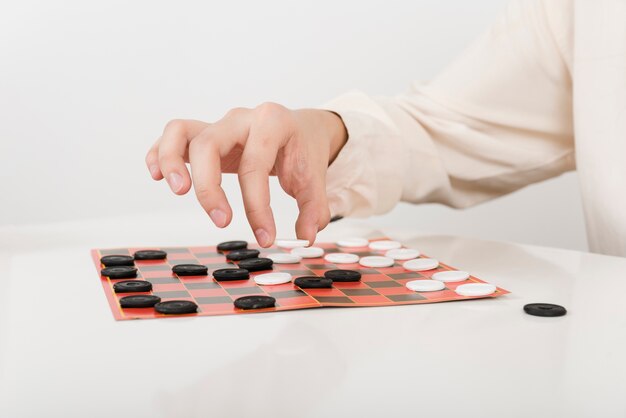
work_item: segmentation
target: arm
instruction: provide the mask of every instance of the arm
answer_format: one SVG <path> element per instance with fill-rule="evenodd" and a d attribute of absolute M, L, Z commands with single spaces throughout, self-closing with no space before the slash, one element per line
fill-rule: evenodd
<path fill-rule="evenodd" d="M 506 13 L 460 57 L 429 84 L 414 86 L 410 92 L 394 98 L 371 98 L 359 92 L 347 93 L 323 107 L 340 115 L 348 131 L 348 141 L 327 172 L 327 192 L 332 214 L 364 216 L 388 211 L 400 200 L 416 203 L 437 202 L 456 207 L 467 207 L 513 191 L 532 183 L 552 177 L 574 168 L 571 79 L 569 69 L 571 45 L 572 6 L 570 1 L 517 0 L 511 4 Z"/>

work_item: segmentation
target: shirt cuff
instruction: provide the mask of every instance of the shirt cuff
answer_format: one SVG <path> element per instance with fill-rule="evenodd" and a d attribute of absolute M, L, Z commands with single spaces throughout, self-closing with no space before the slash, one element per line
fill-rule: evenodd
<path fill-rule="evenodd" d="M 348 216 L 363 217 L 389 210 L 398 200 L 401 193 L 401 184 L 396 187 L 379 187 L 381 183 L 389 185 L 387 169 L 377 166 L 384 161 L 388 161 L 385 150 L 393 149 L 394 140 L 393 136 L 394 127 L 392 122 L 384 111 L 369 97 L 359 92 L 350 92 L 318 108 L 334 112 L 339 115 L 345 125 L 348 136 L 347 141 L 327 171 L 326 186 L 331 216 Z"/>

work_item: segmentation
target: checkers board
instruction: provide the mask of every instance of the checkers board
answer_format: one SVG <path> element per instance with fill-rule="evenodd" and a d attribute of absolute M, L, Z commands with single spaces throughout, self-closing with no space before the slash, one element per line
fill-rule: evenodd
<path fill-rule="evenodd" d="M 152 282 L 152 291 L 138 294 L 155 294 L 163 301 L 174 300 L 193 300 L 198 306 L 197 314 L 169 315 L 157 313 L 153 308 L 120 308 L 119 299 L 129 293 L 115 294 L 113 284 L 119 280 L 112 280 L 100 274 L 102 267 L 100 257 L 107 255 L 133 255 L 135 251 L 147 248 L 136 248 L 95 249 L 91 252 L 101 283 L 115 319 L 120 320 L 158 318 L 176 316 L 206 316 L 266 312 L 325 307 L 352 307 L 406 305 L 452 301 L 501 296 L 510 292 L 498 287 L 495 293 L 488 296 L 461 296 L 454 291 L 457 286 L 469 283 L 486 283 L 473 276 L 463 282 L 447 283 L 444 290 L 429 292 L 416 292 L 406 288 L 406 282 L 418 279 L 429 279 L 434 273 L 456 269 L 440 263 L 437 269 L 418 272 L 405 270 L 401 261 L 396 261 L 393 266 L 382 268 L 366 268 L 358 264 L 330 264 L 322 258 L 306 258 L 296 264 L 273 264 L 273 271 L 289 272 L 295 278 L 303 276 L 323 276 L 326 271 L 336 269 L 358 270 L 363 276 L 360 282 L 334 282 L 332 288 L 322 289 L 301 289 L 292 282 L 278 285 L 262 286 L 256 284 L 252 278 L 269 270 L 251 272 L 249 280 L 218 282 L 213 279 L 212 272 L 217 269 L 237 267 L 232 263 L 228 262 L 224 254 L 217 252 L 215 245 L 201 247 L 151 248 L 167 252 L 166 260 L 135 260 L 135 266 L 138 270 L 137 279 Z M 246 295 L 268 295 L 276 298 L 276 307 L 253 310 L 241 310 L 234 307 L 233 300 Z M 344 252 L 356 254 L 360 256 L 383 255 L 383 251 L 372 251 L 368 247 L 356 248 L 342 248 L 333 243 L 316 243 L 315 246 L 323 248 L 326 254 L 333 252 Z M 171 271 L 176 264 L 204 264 L 208 269 L 208 276 L 178 276 Z M 287 252 L 291 250 L 273 247 L 268 249 L 260 249 L 262 257 L 268 253 Z M 250 244 L 248 248 L 258 248 Z M 420 258 L 428 258 L 421 254 Z"/>

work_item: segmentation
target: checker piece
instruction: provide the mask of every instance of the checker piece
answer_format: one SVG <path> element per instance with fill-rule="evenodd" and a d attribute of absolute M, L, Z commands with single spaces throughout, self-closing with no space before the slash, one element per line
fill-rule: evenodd
<path fill-rule="evenodd" d="M 115 293 L 126 293 L 143 292 L 147 292 L 152 290 L 152 283 L 142 280 L 127 280 L 115 283 L 113 287 Z"/>
<path fill-rule="evenodd" d="M 222 253 L 226 251 L 231 251 L 245 249 L 247 248 L 248 244 L 246 241 L 226 241 L 228 242 L 223 242 L 218 244 L 217 247 L 217 251 L 221 253 Z"/>
<path fill-rule="evenodd" d="M 223 269 L 220 269 L 213 271 L 213 278 L 217 281 L 229 281 L 244 280 L 248 280 L 250 276 L 249 271 L 245 269 L 235 268 L 227 268 Z"/>
<path fill-rule="evenodd" d="M 244 296 L 239 298 L 234 301 L 234 305 L 235 307 L 243 310 L 262 309 L 274 307 L 276 302 L 275 298 L 269 296 L 259 295 L 254 296 Z"/>
<path fill-rule="evenodd" d="M 154 306 L 156 311 L 163 314 L 186 314 L 193 313 L 197 312 L 198 307 L 196 303 L 191 301 L 183 300 L 172 300 L 158 303 Z"/>
<path fill-rule="evenodd" d="M 284 272 L 272 272 L 258 275 L 253 278 L 256 284 L 263 285 L 276 285 L 288 283 L 291 281 L 292 277 L 291 273 Z"/>
<path fill-rule="evenodd" d="M 428 258 L 420 258 L 416 259 L 410 260 L 403 263 L 403 267 L 407 270 L 414 271 L 423 271 L 435 269 L 439 266 L 439 262 L 437 260 Z"/>
<path fill-rule="evenodd" d="M 267 270 L 272 269 L 273 261 L 268 258 L 253 258 L 249 259 L 243 260 L 238 263 L 239 268 L 248 270 L 250 272 L 256 271 Z"/>
<path fill-rule="evenodd" d="M 299 287 L 303 289 L 312 288 L 332 288 L 333 280 L 325 277 L 309 276 L 302 276 L 304 277 L 299 277 L 295 279 L 294 284 Z"/>
<path fill-rule="evenodd" d="M 226 258 L 231 261 L 240 261 L 245 259 L 256 258 L 258 257 L 260 253 L 259 250 L 253 249 L 241 249 L 239 250 L 234 250 L 230 252 L 226 255 Z"/>
<path fill-rule="evenodd" d="M 155 295 L 132 295 L 130 296 L 126 296 L 119 299 L 120 305 L 123 308 L 145 308 L 154 307 L 155 304 L 160 302 L 161 298 Z"/>
<path fill-rule="evenodd" d="M 380 268 L 389 267 L 394 265 L 394 259 L 392 258 L 381 256 L 367 256 L 363 257 L 359 260 L 359 264 L 365 267 L 376 268 Z"/>
<path fill-rule="evenodd" d="M 109 255 L 101 257 L 100 261 L 105 267 L 124 266 L 134 266 L 134 258 L 130 256 L 124 255 Z"/>
<path fill-rule="evenodd" d="M 294 254 L 286 253 L 271 253 L 267 255 L 267 258 L 271 259 L 274 263 L 279 264 L 295 264 L 299 263 L 302 259 L 302 257 Z"/>
<path fill-rule="evenodd" d="M 294 248 L 289 252 L 294 255 L 300 256 L 302 258 L 318 258 L 324 256 L 324 250 L 319 247 L 300 247 Z"/>
<path fill-rule="evenodd" d="M 206 266 L 197 264 L 179 264 L 172 268 L 173 273 L 179 276 L 202 276 L 207 275 L 208 269 Z"/>
<path fill-rule="evenodd" d="M 330 270 L 325 272 L 323 277 L 330 279 L 334 282 L 355 282 L 361 280 L 362 275 L 359 271 L 353 270 L 336 269 L 334 270 Z"/>
<path fill-rule="evenodd" d="M 134 260 L 159 260 L 166 259 L 167 255 L 166 251 L 156 250 L 139 250 L 134 253 Z"/>
<path fill-rule="evenodd" d="M 426 279 L 422 280 L 417 280 L 411 281 L 406 283 L 406 287 L 411 290 L 418 292 L 424 292 L 437 291 L 445 289 L 445 285 L 443 282 L 435 280 L 429 280 Z"/>
<path fill-rule="evenodd" d="M 110 279 L 114 279 L 133 278 L 137 277 L 137 269 L 133 267 L 127 266 L 117 266 L 113 267 L 106 267 L 101 270 L 101 274 L 110 278 Z"/>
<path fill-rule="evenodd" d="M 329 253 L 324 256 L 324 258 L 327 262 L 335 264 L 353 264 L 359 262 L 359 256 L 355 254 L 336 252 L 338 253 Z"/>

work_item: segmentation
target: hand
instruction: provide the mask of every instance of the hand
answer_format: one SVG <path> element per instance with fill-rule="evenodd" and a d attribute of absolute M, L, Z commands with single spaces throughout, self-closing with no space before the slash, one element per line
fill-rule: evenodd
<path fill-rule="evenodd" d="M 194 120 L 172 120 L 166 126 L 162 135 L 146 155 L 146 162 L 153 180 L 166 179 L 173 192 L 179 195 L 187 194 L 193 184 L 197 198 L 216 226 L 223 228 L 232 221 L 232 211 L 221 185 L 221 173 L 238 173 L 247 218 L 259 245 L 266 248 L 274 242 L 276 229 L 270 204 L 269 175 L 278 176 L 281 187 L 296 200 L 300 211 L 296 224 L 296 236 L 313 243 L 317 233 L 328 224 L 330 215 L 325 189 L 325 177 L 327 168 L 348 139 L 341 117 L 329 111 L 308 109 L 291 110 L 275 103 L 265 103 L 254 109 L 238 108 L 231 110 L 220 120 L 212 124 Z M 191 176 L 186 166 L 190 162 Z"/>

